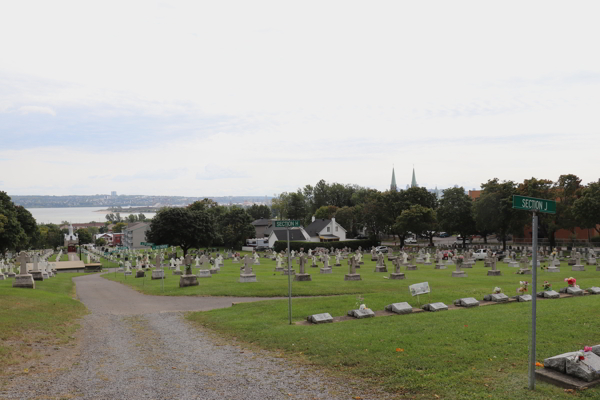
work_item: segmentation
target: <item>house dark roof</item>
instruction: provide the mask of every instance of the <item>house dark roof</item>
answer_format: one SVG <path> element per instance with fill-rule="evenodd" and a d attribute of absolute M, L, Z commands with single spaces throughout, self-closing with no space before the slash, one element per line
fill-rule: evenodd
<path fill-rule="evenodd" d="M 290 229 L 290 241 L 305 241 L 306 239 L 302 233 L 300 229 Z M 287 240 L 287 229 L 283 228 L 285 229 L 274 229 L 273 232 L 278 240 Z"/>
<path fill-rule="evenodd" d="M 320 231 L 322 231 L 331 221 L 331 219 L 314 219 L 316 220 L 309 225 L 305 228 L 305 229 L 309 236 L 314 237 L 314 236 L 318 236 Z"/>
<path fill-rule="evenodd" d="M 255 226 L 267 226 L 271 224 L 271 220 L 270 219 L 260 218 L 262 219 L 258 219 L 252 222 L 251 224 Z"/>

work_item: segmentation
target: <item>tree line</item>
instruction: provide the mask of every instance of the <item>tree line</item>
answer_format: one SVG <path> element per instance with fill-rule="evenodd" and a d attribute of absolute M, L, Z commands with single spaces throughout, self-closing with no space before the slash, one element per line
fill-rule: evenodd
<path fill-rule="evenodd" d="M 354 237 L 364 230 L 374 239 L 382 234 L 397 236 L 401 245 L 412 233 L 427 237 L 432 245 L 435 232 L 443 231 L 461 236 L 464 244 L 469 235 L 481 235 L 485 242 L 490 234 L 496 234 L 505 249 L 507 238 L 511 235 L 522 237 L 526 227 L 531 225 L 531 213 L 512 209 L 512 195 L 520 195 L 557 201 L 557 214 L 544 214 L 539 216 L 539 235 L 549 240 L 551 247 L 556 245 L 555 233 L 562 228 L 575 233 L 575 227 L 597 229 L 600 222 L 600 181 L 584 185 L 575 174 L 560 175 L 556 181 L 535 178 L 527 179 L 520 183 L 493 178 L 482 184 L 481 196 L 473 200 L 461 186 L 444 190 L 441 199 L 424 188 L 414 187 L 403 190 L 380 191 L 355 185 L 329 184 L 321 179 L 315 186 L 307 185 L 292 193 L 284 192 L 273 199 L 272 210 L 281 219 L 300 219 L 305 226 L 310 223 L 312 216 L 319 218 L 335 218 L 348 232 L 350 237 Z"/>

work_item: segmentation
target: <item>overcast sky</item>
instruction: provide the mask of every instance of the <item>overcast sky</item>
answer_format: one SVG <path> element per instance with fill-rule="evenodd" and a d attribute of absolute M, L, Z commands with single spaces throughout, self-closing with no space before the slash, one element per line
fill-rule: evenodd
<path fill-rule="evenodd" d="M 600 178 L 600 2 L 374 1 L 90 1 L 18 1 L 0 2 L 0 189 L 11 195 L 44 194 L 51 195 L 107 193 L 206 196 L 235 195 L 271 195 L 320 181 L 358 184 L 382 190 L 389 188 L 393 164 L 399 188 L 410 182 L 413 164 L 419 186 L 444 188 L 458 185 L 472 190 L 493 177 L 518 181 L 532 177 L 556 180 L 560 174 L 574 173 L 586 183 Z"/>

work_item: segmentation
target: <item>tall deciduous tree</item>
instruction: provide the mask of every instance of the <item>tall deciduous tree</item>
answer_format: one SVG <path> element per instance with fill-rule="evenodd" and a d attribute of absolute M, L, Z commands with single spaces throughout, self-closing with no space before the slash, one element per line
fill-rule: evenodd
<path fill-rule="evenodd" d="M 512 181 L 506 181 L 500 182 L 495 178 L 482 185 L 482 189 L 481 196 L 474 201 L 473 207 L 477 230 L 483 236 L 492 233 L 496 233 L 498 239 L 502 240 L 504 250 L 506 250 L 506 241 L 508 233 L 515 233 L 522 232 L 527 220 L 527 214 L 512 208 L 512 196 L 517 194 L 517 185 Z"/>
<path fill-rule="evenodd" d="M 579 226 L 590 229 L 594 229 L 600 234 L 600 178 L 597 182 L 593 182 L 583 189 L 581 197 L 574 202 L 573 209 L 573 215 Z"/>
<path fill-rule="evenodd" d="M 231 207 L 219 222 L 219 227 L 225 246 L 240 249 L 245 244 L 246 239 L 254 237 L 255 233 L 255 228 L 251 223 L 253 219 L 246 211 L 238 207 Z"/>
<path fill-rule="evenodd" d="M 432 226 L 436 223 L 436 212 L 431 208 L 416 204 L 411 206 L 407 209 L 403 210 L 401 214 L 397 219 L 395 225 L 396 225 L 395 229 L 400 232 L 407 233 L 408 231 L 418 234 L 432 230 Z M 403 240 L 401 240 L 401 246 L 404 245 Z"/>
<path fill-rule="evenodd" d="M 80 245 L 81 244 L 85 244 L 92 243 L 93 241 L 91 233 L 85 228 L 81 228 L 76 231 L 77 236 L 78 235 Z"/>
<path fill-rule="evenodd" d="M 24 249 L 28 249 L 38 244 L 40 235 L 36 220 L 28 210 L 21 206 L 15 206 L 15 208 L 17 219 L 24 233 L 20 238 L 20 240 L 16 248 L 16 252 Z"/>
<path fill-rule="evenodd" d="M 440 202 L 437 214 L 441 228 L 445 231 L 455 233 L 459 233 L 463 239 L 463 248 L 465 245 L 466 237 L 476 231 L 476 226 L 472 210 L 472 199 L 467 195 L 462 187 L 444 189 L 444 195 Z"/>
<path fill-rule="evenodd" d="M 19 222 L 16 208 L 11 199 L 6 193 L 0 190 L 0 252 L 4 255 L 8 249 L 14 249 L 27 238 L 24 231 Z"/>
<path fill-rule="evenodd" d="M 264 219 L 269 219 L 271 216 L 271 212 L 270 208 L 266 205 L 260 205 L 254 204 L 246 210 L 253 220 Z"/>
<path fill-rule="evenodd" d="M 164 208 L 159 210 L 151 222 L 149 230 L 146 233 L 146 240 L 154 243 L 158 245 L 165 244 L 179 246 L 181 247 L 185 256 L 190 248 L 197 248 L 209 246 L 213 243 L 216 235 L 215 221 L 211 213 L 206 209 L 193 209 L 189 207 L 185 208 Z"/>
<path fill-rule="evenodd" d="M 328 206 L 323 206 L 316 210 L 314 214 L 315 218 L 318 219 L 330 219 L 335 216 L 338 209 L 336 206 L 332 206 L 330 205 Z"/>

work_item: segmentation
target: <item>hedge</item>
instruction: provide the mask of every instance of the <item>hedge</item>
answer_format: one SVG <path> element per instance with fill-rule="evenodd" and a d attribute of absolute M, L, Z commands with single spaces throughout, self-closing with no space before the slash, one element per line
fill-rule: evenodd
<path fill-rule="evenodd" d="M 590 242 L 599 243 L 600 243 L 600 236 L 597 236 L 590 238 Z"/>
<path fill-rule="evenodd" d="M 308 249 L 315 249 L 319 247 L 339 249 L 346 247 L 350 248 L 352 250 L 357 250 L 359 246 L 364 250 L 369 249 L 373 246 L 378 246 L 380 242 L 368 239 L 366 240 L 336 241 L 328 242 L 312 242 L 294 241 L 290 241 L 290 250 L 300 251 L 300 248 L 304 248 L 304 251 L 308 251 Z M 274 245 L 274 249 L 276 252 L 285 251 L 287 248 L 287 241 L 276 241 Z"/>

